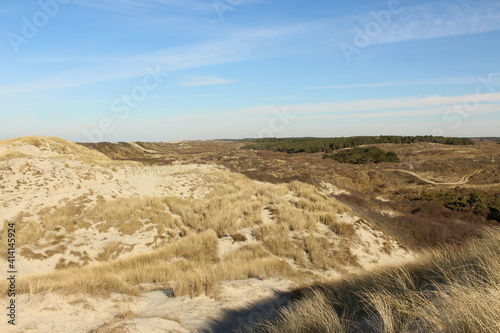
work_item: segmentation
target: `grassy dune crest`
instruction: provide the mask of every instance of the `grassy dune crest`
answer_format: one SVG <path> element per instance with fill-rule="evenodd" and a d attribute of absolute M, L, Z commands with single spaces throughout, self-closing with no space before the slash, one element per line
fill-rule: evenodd
<path fill-rule="evenodd" d="M 293 333 L 312 332 L 395 332 L 498 332 L 500 328 L 499 320 L 500 312 L 500 230 L 493 231 L 484 239 L 473 241 L 461 247 L 451 247 L 430 252 L 411 263 L 390 269 L 381 270 L 353 277 L 336 283 L 322 284 L 296 291 L 297 297 L 295 302 L 277 316 L 274 321 L 264 323 L 248 332 L 264 332 L 268 333 L 289 332 Z"/>
<path fill-rule="evenodd" d="M 91 165 L 96 165 L 105 166 L 113 163 L 109 157 L 97 151 L 89 149 L 81 145 L 56 137 L 28 136 L 0 141 L 0 161 L 16 158 L 27 157 L 46 157 L 73 158 Z"/>

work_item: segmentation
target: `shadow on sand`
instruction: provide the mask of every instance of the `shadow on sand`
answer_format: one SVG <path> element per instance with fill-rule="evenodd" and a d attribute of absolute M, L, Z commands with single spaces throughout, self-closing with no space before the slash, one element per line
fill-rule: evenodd
<path fill-rule="evenodd" d="M 242 332 L 243 328 L 255 327 L 264 322 L 273 318 L 282 309 L 290 305 L 290 300 L 292 296 L 292 292 L 275 291 L 273 296 L 261 301 L 251 304 L 245 308 L 225 310 L 225 312 L 220 319 L 210 322 L 206 328 L 201 332 L 206 333 L 231 333 Z"/>

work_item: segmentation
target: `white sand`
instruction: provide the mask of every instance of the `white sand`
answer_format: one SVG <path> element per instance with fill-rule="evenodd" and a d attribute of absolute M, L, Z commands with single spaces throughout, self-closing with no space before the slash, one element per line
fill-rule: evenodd
<path fill-rule="evenodd" d="M 264 280 L 252 279 L 237 281 L 221 282 L 221 295 L 217 300 L 203 296 L 192 298 L 185 296 L 171 298 L 161 291 L 149 292 L 137 297 L 114 294 L 109 297 L 78 295 L 64 295 L 53 293 L 38 295 L 20 295 L 17 302 L 18 310 L 18 324 L 14 327 L 8 326 L 3 319 L 0 323 L 0 332 L 47 333 L 86 333 L 107 324 L 108 332 L 119 331 L 118 328 L 126 328 L 130 332 L 144 333 L 155 332 L 199 332 L 208 328 L 215 320 L 223 318 L 227 310 L 240 310 L 253 309 L 249 312 L 243 311 L 230 318 L 232 322 L 247 322 L 270 311 L 270 306 L 252 309 L 253 304 L 268 299 L 272 299 L 271 305 L 276 307 L 286 301 L 283 295 L 277 297 L 275 292 L 285 292 L 294 286 L 285 280 L 273 279 Z"/>
<path fill-rule="evenodd" d="M 120 165 L 110 169 L 97 166 L 90 166 L 82 162 L 62 159 L 30 157 L 28 158 L 18 158 L 0 162 L 0 176 L 2 188 L 0 199 L 0 224 L 11 219 L 20 213 L 31 214 L 36 221 L 36 214 L 43 209 L 60 206 L 67 202 L 82 197 L 94 204 L 100 195 L 107 200 L 119 197 L 176 196 L 187 198 L 201 198 L 212 190 L 204 181 L 202 177 L 222 168 L 205 165 L 178 165 L 158 167 L 145 167 L 134 165 Z M 18 269 L 24 274 L 40 273 L 52 270 L 61 259 L 78 262 L 79 258 L 68 253 L 73 252 L 87 252 L 90 258 L 95 258 L 105 247 L 116 240 L 131 248 L 125 253 L 129 255 L 142 252 L 157 245 L 156 230 L 147 230 L 146 226 L 131 236 L 124 235 L 113 229 L 100 234 L 95 224 L 87 229 L 79 229 L 71 235 L 67 235 L 65 240 L 68 250 L 43 260 L 30 260 L 18 255 Z M 58 244 L 39 251 L 31 249 L 35 254 L 57 248 Z M 46 236 L 57 235 L 59 232 L 54 231 Z M 151 243 L 150 247 L 145 245 Z"/>

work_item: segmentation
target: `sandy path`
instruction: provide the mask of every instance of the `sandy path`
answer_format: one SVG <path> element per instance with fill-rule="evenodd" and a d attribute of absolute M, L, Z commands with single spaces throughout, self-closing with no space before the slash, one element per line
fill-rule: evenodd
<path fill-rule="evenodd" d="M 435 185 L 463 185 L 468 183 L 470 177 L 477 174 L 485 170 L 479 169 L 470 174 L 463 176 L 460 181 L 456 182 L 446 183 L 440 182 L 436 182 L 428 179 L 417 173 L 411 171 L 403 170 L 396 170 L 386 169 L 392 171 L 397 171 L 405 173 L 412 175 L 421 180 L 427 183 Z"/>
<path fill-rule="evenodd" d="M 158 151 L 146 149 L 141 146 L 138 144 L 134 142 L 126 142 L 129 144 L 132 146 L 133 146 L 147 153 L 155 154 L 159 154 L 159 152 Z"/>

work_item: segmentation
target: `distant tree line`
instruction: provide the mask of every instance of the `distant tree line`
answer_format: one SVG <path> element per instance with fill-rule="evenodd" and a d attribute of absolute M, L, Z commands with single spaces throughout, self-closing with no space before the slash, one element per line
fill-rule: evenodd
<path fill-rule="evenodd" d="M 427 142 L 444 144 L 449 145 L 472 145 L 473 141 L 468 138 L 458 138 L 434 136 L 357 136 L 355 137 L 323 138 L 266 138 L 253 140 L 251 143 L 243 147 L 245 149 L 267 150 L 291 153 L 298 153 L 302 152 L 315 153 L 321 152 L 326 153 L 330 153 L 336 150 L 345 148 L 356 147 L 361 145 L 389 143 L 398 144 L 407 144 L 419 142 Z"/>
<path fill-rule="evenodd" d="M 396 153 L 392 152 L 387 152 L 377 147 L 373 146 L 367 147 L 357 147 L 349 149 L 336 152 L 332 154 L 325 154 L 323 158 L 331 158 L 337 161 L 342 163 L 361 164 L 373 163 L 390 162 L 399 162 L 399 159 Z"/>
<path fill-rule="evenodd" d="M 500 137 L 479 137 L 474 139 L 478 139 L 482 141 L 493 141 L 500 142 Z"/>

